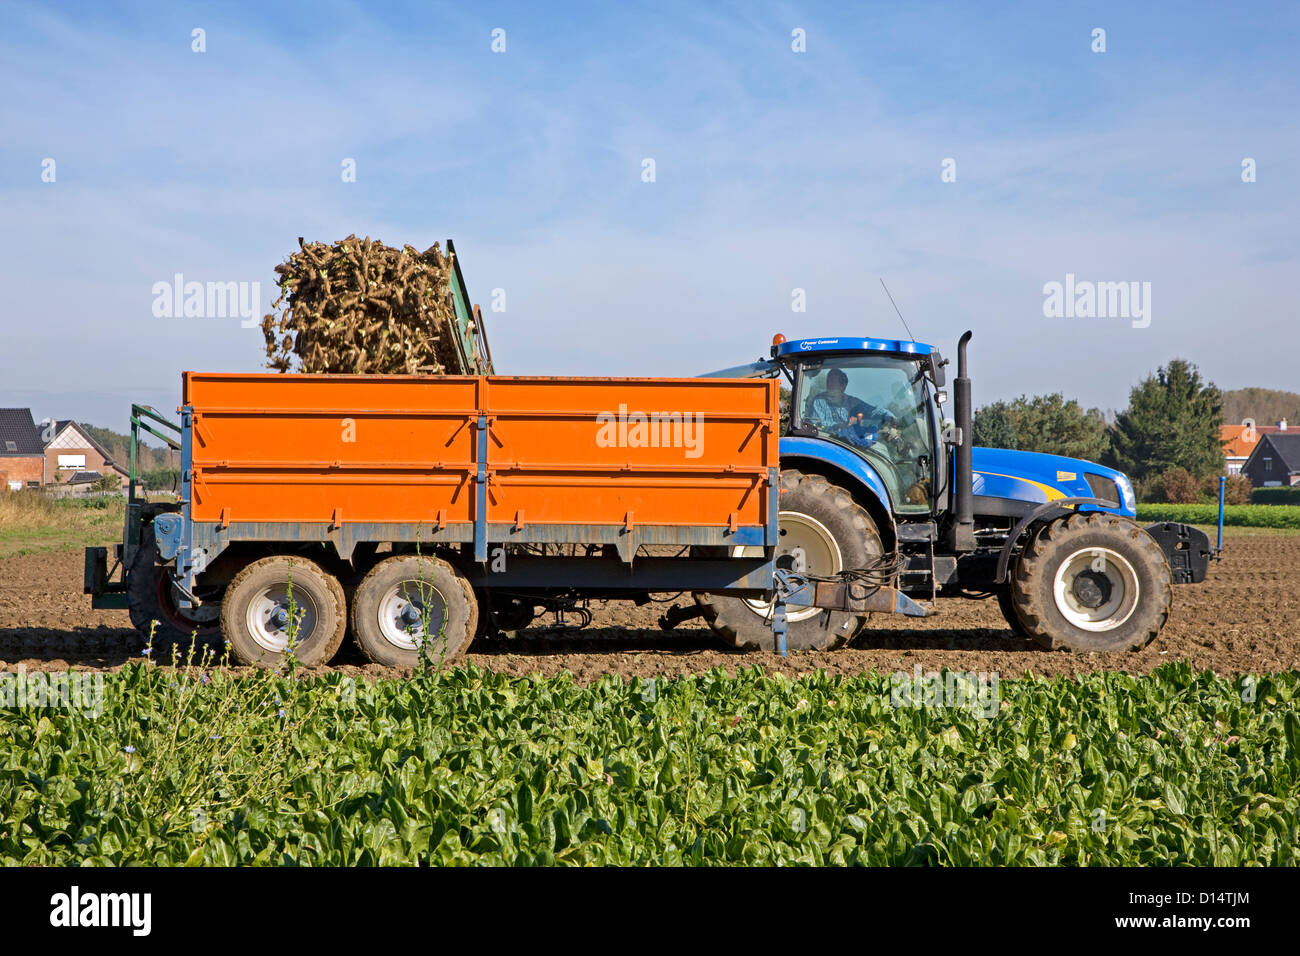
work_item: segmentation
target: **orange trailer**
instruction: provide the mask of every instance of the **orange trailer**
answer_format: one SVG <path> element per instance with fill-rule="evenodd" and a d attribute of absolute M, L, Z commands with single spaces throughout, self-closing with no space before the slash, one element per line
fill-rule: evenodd
<path fill-rule="evenodd" d="M 274 375 L 186 373 L 183 382 L 182 445 L 188 477 L 185 489 L 191 523 L 213 525 L 219 543 L 264 538 L 267 524 L 322 526 L 345 558 L 351 544 L 365 540 L 405 540 L 420 530 L 426 542 L 474 542 L 480 562 L 494 543 L 614 544 L 628 561 L 639 544 L 764 544 L 773 523 L 779 399 L 774 380 Z"/>
<path fill-rule="evenodd" d="M 383 663 L 412 664 L 426 642 L 408 637 L 421 627 L 462 649 L 475 636 L 480 604 L 497 627 L 529 620 L 536 606 L 570 608 L 582 597 L 647 595 L 653 591 L 702 590 L 771 596 L 778 529 L 778 382 L 758 379 L 558 378 L 491 376 L 332 376 L 184 373 L 180 436 L 183 473 L 178 510 L 144 513 L 137 554 L 123 556 L 138 587 L 158 589 L 148 606 L 160 608 L 173 632 L 220 629 L 238 659 L 257 663 L 279 655 L 296 629 L 310 627 L 297 652 L 308 663 L 329 659 L 349 622 L 364 651 Z M 289 617 L 302 602 L 304 623 Z"/>

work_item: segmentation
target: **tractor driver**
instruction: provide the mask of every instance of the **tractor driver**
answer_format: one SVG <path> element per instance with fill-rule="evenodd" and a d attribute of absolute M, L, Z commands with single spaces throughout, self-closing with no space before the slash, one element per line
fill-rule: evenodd
<path fill-rule="evenodd" d="M 843 437 L 855 444 L 874 444 L 877 428 L 886 438 L 897 437 L 898 422 L 890 412 L 876 407 L 846 393 L 848 377 L 841 368 L 831 368 L 826 375 L 825 390 L 810 397 L 805 404 L 804 419 L 826 431 Z"/>

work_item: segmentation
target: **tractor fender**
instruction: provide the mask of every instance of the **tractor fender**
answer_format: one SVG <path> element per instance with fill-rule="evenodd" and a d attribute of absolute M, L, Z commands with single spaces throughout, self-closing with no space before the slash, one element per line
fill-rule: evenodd
<path fill-rule="evenodd" d="M 869 513 L 876 524 L 886 552 L 892 551 L 896 546 L 897 537 L 890 498 L 884 482 L 874 468 L 858 455 L 831 443 L 810 438 L 782 437 L 779 443 L 781 467 L 818 474 L 845 488 Z"/>
<path fill-rule="evenodd" d="M 1000 552 L 995 581 L 999 584 L 1005 583 L 1007 578 L 1012 551 L 1026 530 L 1035 522 L 1053 520 L 1068 514 L 1079 505 L 1089 505 L 1112 506 L 1114 503 L 1093 497 L 1073 497 L 1059 499 L 1041 504 L 1022 517 L 1008 536 Z"/>

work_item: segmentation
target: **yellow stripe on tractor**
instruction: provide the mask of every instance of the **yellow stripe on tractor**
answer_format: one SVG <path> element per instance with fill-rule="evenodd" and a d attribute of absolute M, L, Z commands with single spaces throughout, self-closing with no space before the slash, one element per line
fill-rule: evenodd
<path fill-rule="evenodd" d="M 1017 475 L 1008 475 L 983 471 L 979 471 L 975 473 L 1000 477 L 1023 482 L 1030 484 L 1040 489 L 1045 493 L 1047 502 L 1060 499 L 1067 497 L 1065 493 L 1053 486 Z"/>

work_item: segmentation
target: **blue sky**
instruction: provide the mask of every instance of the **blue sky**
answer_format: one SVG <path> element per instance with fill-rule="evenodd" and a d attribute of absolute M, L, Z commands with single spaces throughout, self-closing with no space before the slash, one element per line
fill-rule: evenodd
<path fill-rule="evenodd" d="M 265 358 L 261 334 L 230 318 L 155 318 L 152 285 L 182 272 L 187 280 L 261 282 L 264 312 L 275 297 L 273 268 L 304 238 L 330 240 L 352 233 L 420 247 L 454 238 L 472 296 L 487 308 L 494 289 L 505 289 L 506 312 L 487 314 L 498 370 L 517 374 L 688 375 L 753 359 L 773 335 L 900 334 L 900 325 L 878 283 L 883 275 L 917 337 L 953 352 L 957 335 L 971 327 L 975 402 L 1059 390 L 1089 405 L 1122 409 L 1132 383 L 1176 355 L 1193 360 L 1217 385 L 1300 389 L 1300 5 L 1280 4 L 673 4 L 279 4 L 6 4 L 0 10 L 0 323 L 0 403 L 123 429 L 130 400 L 174 408 L 182 369 L 259 370 Z M 1043 286 L 1070 273 L 1083 280 L 1151 282 L 1151 325 L 1141 329 L 1122 318 L 1046 319 Z M 807 53 L 791 52 L 792 29 L 806 30 Z M 1242 183 L 1242 158 L 1256 160 L 1257 182 Z M 206 53 L 191 52 L 192 29 L 206 30 Z M 491 52 L 492 29 L 506 30 L 506 52 Z M 791 312 L 792 289 L 806 290 L 806 312 Z M 956 182 L 940 181 L 943 159 L 956 160 Z M 43 159 L 56 160 L 56 182 L 41 182 Z M 356 182 L 341 181 L 343 159 L 356 160 Z M 656 182 L 641 182 L 645 157 L 656 160 Z M 1090 49 L 1096 27 L 1106 29 L 1106 53 Z"/>

